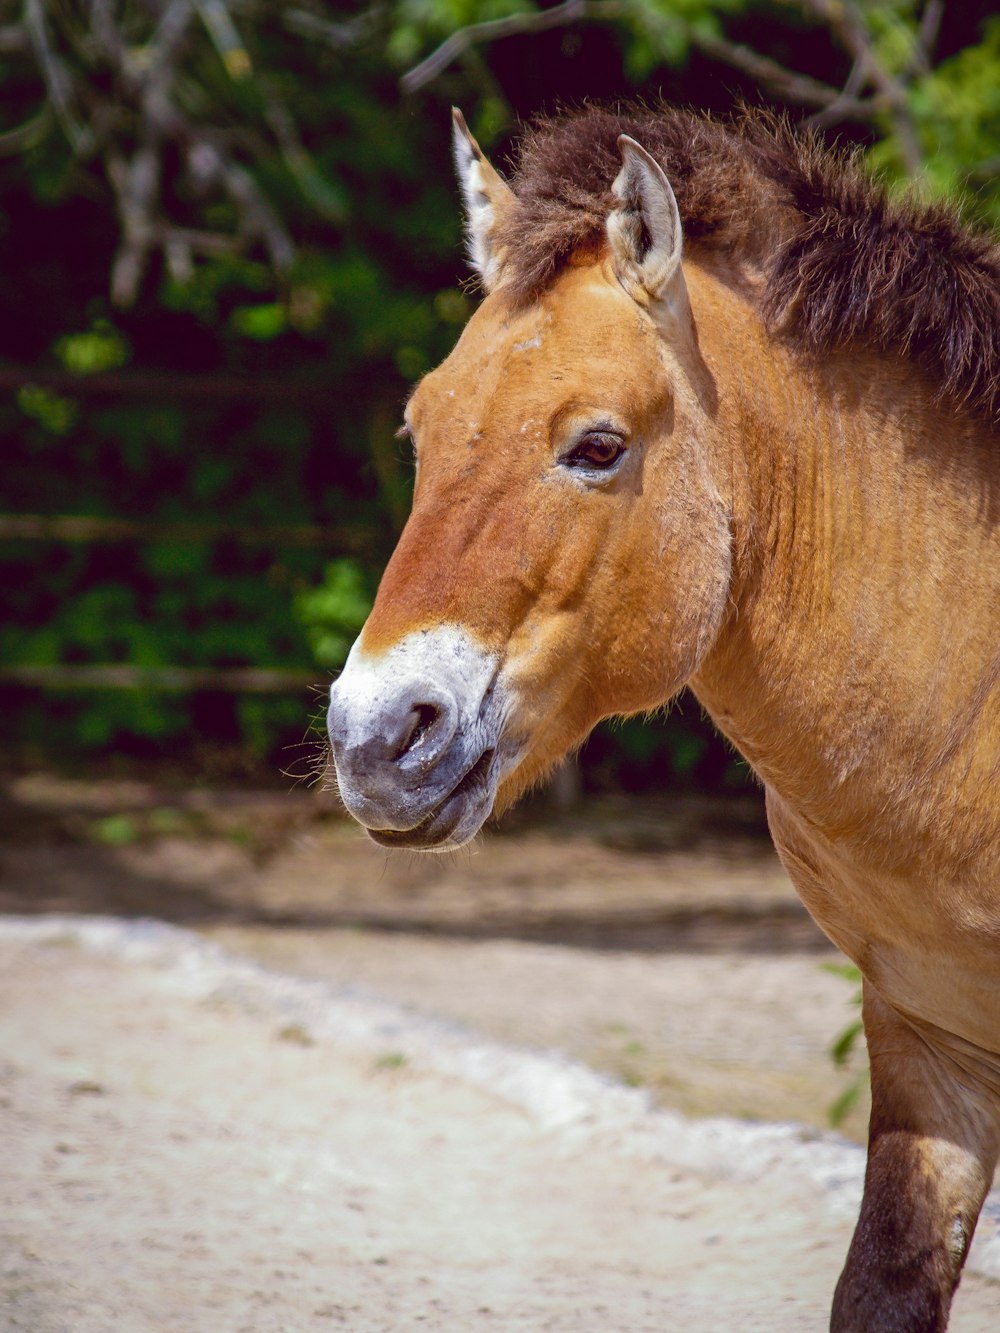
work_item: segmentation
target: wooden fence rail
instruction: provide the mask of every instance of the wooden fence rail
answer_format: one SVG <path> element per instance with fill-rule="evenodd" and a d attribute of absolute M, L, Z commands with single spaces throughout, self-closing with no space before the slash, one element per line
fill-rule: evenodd
<path fill-rule="evenodd" d="M 215 691 L 231 693 L 296 693 L 313 689 L 319 694 L 325 689 L 322 670 L 311 672 L 276 668 L 214 668 L 146 667 L 124 664 L 108 664 L 54 665 L 0 666 L 0 682 L 44 689 L 78 691 L 130 689 L 152 692 L 188 693 L 198 691 Z"/>
<path fill-rule="evenodd" d="M 372 555 L 377 548 L 379 535 L 374 528 L 357 525 L 329 527 L 305 524 L 281 525 L 196 522 L 137 521 L 98 516 L 0 514 L 0 539 L 80 543 L 130 541 L 195 544 L 226 540 L 242 545 L 326 548 L 353 555 Z"/>
<path fill-rule="evenodd" d="M 232 523 L 150 522 L 91 516 L 0 514 L 0 539 L 84 543 L 128 541 L 194 543 L 228 540 L 242 545 L 328 548 L 347 555 L 371 555 L 379 544 L 376 530 L 359 526 L 329 528 L 318 525 L 241 525 Z M 324 672 L 258 667 L 146 667 L 129 664 L 53 664 L 45 665 L 0 665 L 0 684 L 59 691 L 132 690 L 181 693 L 212 691 L 235 693 L 292 694 L 313 689 L 318 695 L 325 690 Z"/>
<path fill-rule="evenodd" d="M 30 385 L 77 397 L 144 398 L 171 401 L 182 399 L 210 402 L 247 401 L 288 404 L 321 410 L 328 407 L 333 396 L 329 385 L 322 383 L 298 383 L 261 377 L 252 378 L 228 374 L 178 374 L 134 371 L 113 371 L 85 374 L 62 369 L 8 363 L 0 363 L 0 393 L 6 393 Z"/>

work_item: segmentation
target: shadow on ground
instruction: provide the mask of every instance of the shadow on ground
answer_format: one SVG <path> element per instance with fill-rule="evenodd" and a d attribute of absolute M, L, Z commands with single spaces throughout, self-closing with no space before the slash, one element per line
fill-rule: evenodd
<path fill-rule="evenodd" d="M 11 780 L 0 794 L 0 912 L 25 914 L 63 912 L 158 918 L 189 926 L 258 925 L 279 930 L 349 928 L 460 939 L 515 939 L 603 950 L 776 953 L 822 950 L 829 947 L 793 893 L 769 844 L 761 804 L 756 798 L 588 801 L 561 815 L 537 802 L 482 837 L 475 850 L 440 856 L 384 852 L 338 813 L 332 795 L 305 791 L 173 790 L 142 782 L 81 783 L 33 774 Z"/>

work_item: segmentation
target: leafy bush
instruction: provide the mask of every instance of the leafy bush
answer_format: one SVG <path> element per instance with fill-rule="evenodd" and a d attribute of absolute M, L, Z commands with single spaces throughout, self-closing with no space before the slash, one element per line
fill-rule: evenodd
<path fill-rule="evenodd" d="M 293 602 L 296 617 L 305 628 L 315 661 L 325 667 L 335 669 L 342 667 L 352 644 L 368 616 L 372 603 L 364 571 L 357 561 L 345 557 L 326 565 L 322 585 L 300 591 Z"/>
<path fill-rule="evenodd" d="M 393 437 L 408 384 L 446 355 L 469 311 L 448 140 L 448 104 L 457 100 L 500 165 L 517 119 L 561 101 L 642 93 L 727 111 L 736 97 L 785 99 L 871 149 L 874 161 L 900 182 L 917 174 L 934 193 L 966 194 L 984 217 L 1000 218 L 1000 23 L 985 0 L 941 8 L 939 33 L 916 0 L 859 5 L 860 27 L 841 24 L 839 7 L 740 0 L 637 1 L 566 23 L 532 0 L 392 0 L 389 4 L 175 5 L 155 0 L 142 6 L 30 6 L 8 16 L 0 68 L 4 107 L 0 224 L 4 245 L 0 371 L 11 391 L 0 401 L 0 512 L 118 517 L 151 524 L 224 522 L 236 530 L 309 523 L 347 534 L 328 548 L 155 538 L 76 545 L 0 541 L 4 588 L 0 651 L 4 665 L 273 666 L 324 673 L 340 663 L 408 506 L 410 476 Z M 304 700 L 118 693 L 50 694 L 6 689 L 0 743 L 33 745 L 39 753 L 168 748 L 193 736 L 271 753 L 299 732 Z M 686 707 L 646 732 L 633 722 L 597 733 L 586 754 L 609 781 L 731 784 L 741 776 L 696 711 Z M 460 39 L 435 66 L 412 67 L 458 30 Z M 897 91 L 887 100 L 872 70 Z M 487 21 L 505 18 L 503 41 Z"/>
<path fill-rule="evenodd" d="M 864 1028 L 860 1010 L 862 1002 L 861 973 L 855 965 L 849 963 L 841 964 L 823 964 L 823 969 L 848 981 L 855 989 L 850 1003 L 857 1008 L 857 1015 L 851 1018 L 834 1039 L 830 1047 L 830 1055 L 835 1067 L 842 1070 L 847 1068 L 864 1037 Z M 830 1106 L 827 1112 L 831 1127 L 838 1128 L 858 1102 L 869 1083 L 869 1066 L 865 1063 L 854 1072 Z"/>

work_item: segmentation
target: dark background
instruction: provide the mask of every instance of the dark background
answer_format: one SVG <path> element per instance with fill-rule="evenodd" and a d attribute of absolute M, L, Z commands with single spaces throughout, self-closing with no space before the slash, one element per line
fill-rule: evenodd
<path fill-rule="evenodd" d="M 411 466 L 394 436 L 408 384 L 447 353 L 476 299 L 468 294 L 449 144 L 449 105 L 458 103 L 499 167 L 509 160 L 521 121 L 587 99 L 660 98 L 726 115 L 738 101 L 771 103 L 866 152 L 891 185 L 947 195 L 992 223 L 1000 216 L 1000 32 L 993 5 L 644 2 L 618 10 L 592 3 L 546 31 L 549 4 L 216 4 L 214 29 L 193 8 L 172 48 L 163 44 L 164 0 L 139 5 L 46 5 L 43 31 L 14 21 L 0 32 L 0 241 L 0 452 L 0 745 L 10 770 L 39 765 L 81 771 L 152 767 L 167 774 L 282 782 L 314 763 L 321 692 L 357 630 L 407 511 Z M 598 789 L 689 786 L 725 793 L 750 781 L 687 698 L 665 719 L 600 727 L 580 758 L 584 784 Z M 464 31 L 466 46 L 416 89 L 413 70 L 451 34 Z M 514 14 L 521 32 L 470 28 Z"/>

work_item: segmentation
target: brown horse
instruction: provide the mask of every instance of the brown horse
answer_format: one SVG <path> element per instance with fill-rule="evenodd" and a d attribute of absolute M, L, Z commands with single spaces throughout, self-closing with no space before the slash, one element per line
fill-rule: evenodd
<path fill-rule="evenodd" d="M 418 463 L 413 509 L 366 625 L 332 694 L 330 732 L 342 799 L 380 844 L 409 848 L 455 848 L 582 740 L 601 717 L 658 708 L 686 683 L 763 780 L 776 847 L 812 915 L 862 971 L 873 1102 L 864 1204 L 833 1305 L 833 1330 L 896 1333 L 943 1330 L 1000 1143 L 1000 484 L 1000 251 L 943 210 L 890 202 L 856 167 L 758 115 L 726 127 L 686 113 L 589 111 L 542 124 L 522 149 L 520 168 L 509 185 L 490 167 L 456 112 L 455 145 L 473 260 L 487 294 L 449 358 L 418 385 L 405 412 Z"/>

